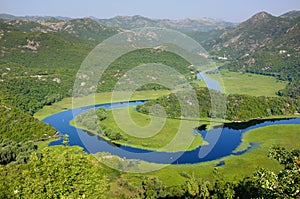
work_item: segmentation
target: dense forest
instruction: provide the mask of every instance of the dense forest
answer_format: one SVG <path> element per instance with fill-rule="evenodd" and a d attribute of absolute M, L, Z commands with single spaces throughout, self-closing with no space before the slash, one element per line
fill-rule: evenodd
<path fill-rule="evenodd" d="M 0 141 L 6 139 L 10 139 L 10 140 L 19 142 L 22 141 L 30 141 L 28 140 L 37 141 L 42 139 L 46 139 L 54 135 L 56 131 L 50 126 L 40 121 L 25 113 L 19 109 L 4 103 L 0 99 Z"/>
<path fill-rule="evenodd" d="M 257 97 L 246 95 L 242 95 L 232 94 L 227 96 L 212 90 L 210 91 L 206 88 L 197 88 L 196 91 L 197 100 L 199 104 L 199 116 L 204 117 L 223 118 L 234 121 L 244 121 L 252 119 L 259 118 L 274 116 L 287 115 L 292 115 L 300 112 L 300 101 L 295 99 L 280 97 L 282 98 L 274 97 L 267 97 L 263 96 Z M 179 94 L 173 93 L 169 95 L 159 98 L 155 100 L 151 100 L 143 105 L 140 105 L 136 108 L 139 112 L 149 114 L 149 110 L 152 105 L 158 104 L 162 106 L 165 110 L 168 117 L 173 118 L 179 118 L 186 117 L 185 113 L 181 113 L 180 104 L 177 97 Z M 192 106 L 185 106 L 184 110 L 189 113 L 194 111 Z M 216 103 L 212 104 L 212 98 L 215 100 L 220 100 Z"/>

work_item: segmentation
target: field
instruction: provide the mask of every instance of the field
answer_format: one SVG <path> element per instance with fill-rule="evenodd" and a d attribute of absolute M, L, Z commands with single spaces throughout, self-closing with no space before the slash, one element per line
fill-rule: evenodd
<path fill-rule="evenodd" d="M 220 72 L 224 86 L 225 93 L 230 94 L 246 94 L 254 96 L 276 96 L 276 92 L 279 90 L 284 89 L 288 82 L 277 80 L 275 77 L 246 73 L 230 72 L 226 70 L 221 70 Z M 207 76 L 213 79 L 217 79 L 215 74 L 207 74 Z"/>
<path fill-rule="evenodd" d="M 108 111 L 108 118 L 100 122 L 107 128 L 109 128 L 116 132 L 120 132 L 126 140 L 115 140 L 114 143 L 141 148 L 152 150 L 165 151 L 171 152 L 178 151 L 192 150 L 206 143 L 199 134 L 193 135 L 194 128 L 204 124 L 208 125 L 216 125 L 220 123 L 216 120 L 212 120 L 211 123 L 209 118 L 204 118 L 199 121 L 171 119 L 167 118 L 166 119 L 147 115 L 135 111 L 131 106 L 130 108 L 124 108 L 114 109 L 114 111 Z M 80 124 L 75 124 L 78 127 L 97 134 L 91 130 L 87 129 Z M 130 117 L 126 116 L 129 112 Z M 74 124 L 73 120 L 71 124 Z"/>

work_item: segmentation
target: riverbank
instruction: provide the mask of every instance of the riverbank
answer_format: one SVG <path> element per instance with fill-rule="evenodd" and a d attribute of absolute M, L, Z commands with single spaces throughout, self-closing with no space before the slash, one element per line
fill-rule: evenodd
<path fill-rule="evenodd" d="M 191 121 L 187 120 L 173 119 L 167 118 L 165 123 L 163 127 L 159 132 L 151 131 L 151 136 L 145 134 L 145 132 L 143 131 L 136 132 L 136 135 L 132 135 L 134 130 L 134 125 L 128 125 L 128 119 L 127 115 L 122 116 L 124 113 L 124 109 L 126 109 L 125 112 L 129 111 L 131 119 L 134 123 L 142 127 L 148 125 L 151 120 L 149 115 L 146 115 L 135 111 L 133 107 L 130 108 L 126 107 L 127 108 L 121 108 L 115 109 L 115 114 L 118 115 L 118 121 L 116 121 L 111 111 L 107 111 L 109 112 L 107 119 L 103 120 L 102 124 L 116 132 L 120 133 L 125 139 L 113 140 L 86 127 L 82 124 L 76 124 L 76 126 L 74 122 L 71 123 L 76 127 L 91 133 L 117 145 L 128 146 L 142 149 L 160 151 L 169 152 L 186 151 L 190 151 L 207 144 L 200 135 L 199 133 L 193 133 L 195 128 L 199 126 L 206 126 L 206 130 L 211 130 L 214 126 L 218 126 L 222 125 L 224 121 L 220 119 L 203 118 L 196 121 L 191 119 Z M 292 118 L 296 116 L 288 115 L 286 116 L 276 116 L 264 118 L 260 118 L 259 120 L 281 118 Z M 119 126 L 119 125 L 128 127 L 125 133 Z M 185 128 L 180 130 L 178 129 L 183 121 Z M 236 125 L 241 124 L 241 122 L 237 122 Z M 231 121 L 226 121 L 226 123 L 231 123 Z M 131 135 L 127 135 L 129 131 Z M 299 117 L 300 115 L 295 115 Z M 172 144 L 168 144 L 172 142 Z"/>
<path fill-rule="evenodd" d="M 99 136 L 106 140 L 118 145 L 150 150 L 169 152 L 187 151 L 191 151 L 201 146 L 209 144 L 204 139 L 203 134 L 201 137 L 199 132 L 195 131 L 196 128 L 200 126 L 204 126 L 206 131 L 221 127 L 220 131 L 222 131 L 222 126 L 224 121 L 216 119 L 206 118 L 197 121 L 199 122 L 184 120 L 167 118 L 163 128 L 159 132 L 155 132 L 154 136 L 145 136 L 142 131 L 134 136 L 132 136 L 135 127 L 131 128 L 129 124 L 126 132 L 120 128 L 123 122 L 126 126 L 127 119 L 123 121 L 119 119 L 117 123 L 111 111 L 108 111 L 107 118 L 101 122 L 102 126 L 110 129 L 115 132 L 119 133 L 123 139 L 117 140 L 112 140 L 106 136 L 90 129 L 84 126 L 84 122 L 81 124 L 75 124 L 73 119 L 71 124 L 86 131 Z M 130 113 L 131 120 L 136 124 L 142 126 L 146 126 L 149 122 L 149 116 L 135 111 L 133 107 L 121 108 L 115 109 L 114 113 L 119 116 L 125 111 Z M 253 125 L 262 123 L 268 120 L 295 118 L 290 115 L 283 117 L 274 117 L 262 118 L 245 122 L 233 122 L 227 121 L 224 123 L 224 127 L 236 126 L 236 128 L 247 128 Z M 183 121 L 187 128 L 179 130 L 178 128 Z M 172 146 L 168 144 L 172 142 Z"/>
<path fill-rule="evenodd" d="M 222 120 L 212 120 L 209 118 L 204 118 L 200 120 L 183 120 L 166 118 L 165 122 L 157 132 L 156 130 L 161 124 L 160 122 L 162 118 L 155 117 L 151 117 L 152 119 L 147 115 L 138 112 L 134 110 L 134 106 L 129 108 L 115 109 L 114 112 L 119 119 L 117 123 L 115 120 L 112 111 L 108 110 L 107 118 L 101 122 L 102 126 L 109 128 L 113 131 L 120 133 L 124 139 L 118 140 L 112 140 L 108 137 L 101 134 L 100 135 L 95 131 L 88 128 L 83 124 L 77 123 L 75 124 L 74 120 L 71 121 L 71 125 L 99 136 L 106 140 L 118 145 L 127 146 L 149 150 L 162 151 L 166 152 L 189 151 L 193 150 L 203 145 L 207 145 L 199 133 L 195 133 L 195 128 L 201 125 L 222 125 Z M 136 131 L 136 128 L 142 128 L 147 126 L 151 120 L 157 121 L 155 125 L 150 129 L 143 131 L 145 132 Z M 124 112 L 129 111 L 130 119 L 134 123 L 129 125 L 127 123 L 127 118 L 121 117 Z M 119 127 L 127 125 L 126 133 Z M 136 123 L 139 127 L 134 126 Z"/>
<path fill-rule="evenodd" d="M 278 170 L 281 168 L 278 163 L 267 158 L 269 148 L 275 143 L 288 148 L 300 148 L 299 143 L 294 142 L 300 139 L 299 135 L 300 135 L 298 125 L 293 126 L 289 125 L 276 125 L 269 128 L 262 128 L 264 130 L 256 129 L 249 132 L 250 136 L 253 133 L 255 139 L 260 140 L 260 135 L 265 138 L 259 148 L 257 148 L 241 156 L 231 155 L 211 161 L 201 163 L 177 165 L 165 165 L 162 169 L 146 174 L 157 176 L 167 184 L 172 185 L 184 183 L 187 179 L 187 178 L 183 176 L 189 175 L 210 180 L 215 166 L 221 161 L 225 161 L 225 166 L 217 167 L 220 173 L 227 179 L 234 179 L 249 175 L 257 168 L 257 162 L 259 162 L 262 167 Z M 138 161 L 137 165 L 140 171 L 150 169 L 154 170 L 159 167 L 160 169 L 162 165 L 143 161 Z M 132 174 L 128 173 L 129 174 L 124 173 L 124 178 L 132 179 Z M 277 130 L 281 133 L 269 133 Z M 250 138 L 247 142 L 253 142 Z M 93 139 L 98 139 L 94 135 Z M 278 126 L 282 126 L 282 128 L 278 128 Z M 268 141 L 268 134 L 270 139 Z M 242 143 L 244 142 L 244 137 Z"/>

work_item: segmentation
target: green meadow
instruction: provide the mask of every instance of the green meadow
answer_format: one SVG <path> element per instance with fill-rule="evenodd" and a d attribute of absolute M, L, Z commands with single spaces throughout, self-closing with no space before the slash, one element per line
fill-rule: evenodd
<path fill-rule="evenodd" d="M 270 76 L 266 76 L 254 74 L 247 73 L 231 72 L 227 70 L 221 70 L 220 73 L 223 82 L 224 86 L 225 93 L 230 94 L 246 94 L 254 96 L 276 96 L 276 92 L 282 89 L 284 89 L 288 82 L 284 81 L 277 80 L 275 77 Z M 218 79 L 220 76 L 215 74 L 205 74 L 209 77 L 213 79 Z"/>

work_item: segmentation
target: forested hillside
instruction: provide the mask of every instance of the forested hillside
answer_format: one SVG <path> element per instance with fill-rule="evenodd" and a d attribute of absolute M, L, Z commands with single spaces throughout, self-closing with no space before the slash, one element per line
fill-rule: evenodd
<path fill-rule="evenodd" d="M 0 141 L 6 139 L 16 141 L 18 142 L 23 141 L 27 141 L 32 140 L 36 141 L 38 140 L 47 139 L 55 134 L 56 131 L 50 126 L 36 119 L 16 108 L 12 106 L 6 104 L 1 101 L 0 102 L 0 127 L 1 125 L 0 132 Z"/>
<path fill-rule="evenodd" d="M 257 97 L 245 95 L 230 95 L 226 96 L 223 94 L 214 91 L 210 91 L 206 88 L 200 88 L 196 90 L 197 99 L 199 104 L 199 117 L 212 117 L 223 118 L 234 121 L 244 121 L 252 119 L 259 118 L 274 116 L 287 115 L 291 115 L 296 114 L 300 112 L 300 101 L 295 99 L 288 98 L 268 97 L 260 96 L 262 97 Z M 172 93 L 170 95 L 153 100 L 148 102 L 143 105 L 139 105 L 137 108 L 138 111 L 144 113 L 149 114 L 150 107 L 156 104 L 163 106 L 165 110 L 168 117 L 173 118 L 181 118 L 186 116 L 181 111 L 180 105 L 176 94 Z M 219 100 L 217 104 L 213 105 L 216 108 L 212 109 L 212 98 Z M 189 112 L 194 112 L 193 107 L 191 105 Z M 188 106 L 183 109 L 188 109 Z"/>
<path fill-rule="evenodd" d="M 282 80 L 288 80 L 289 83 L 286 89 L 279 91 L 279 95 L 291 97 L 299 99 L 300 93 L 299 81 L 300 77 L 300 47 L 300 28 L 298 12 L 297 11 L 278 17 L 273 16 L 265 12 L 258 13 L 232 30 L 227 31 L 216 39 L 210 41 L 211 53 L 221 56 L 225 55 L 230 61 L 224 68 L 227 68 L 232 71 L 237 71 L 253 73 L 276 76 L 278 78 Z"/>
<path fill-rule="evenodd" d="M 190 80 L 195 79 L 195 70 L 193 67 L 190 67 L 191 64 L 181 57 L 173 53 L 163 49 L 151 49 L 147 48 L 149 49 L 136 50 L 126 54 L 120 57 L 113 62 L 104 73 L 99 81 L 100 81 L 98 88 L 98 92 L 105 91 L 111 91 L 114 89 L 117 82 L 125 73 L 134 68 L 140 66 L 144 64 L 153 63 L 160 63 L 171 67 Z M 163 85 L 153 84 L 148 84 L 143 86 L 138 90 L 155 90 L 164 89 Z M 152 77 L 158 76 L 154 74 L 159 71 L 149 71 L 149 74 L 147 74 L 149 77 L 154 76 Z M 139 77 L 135 77 L 135 80 L 138 80 Z M 190 72 L 194 71 L 193 73 Z"/>

